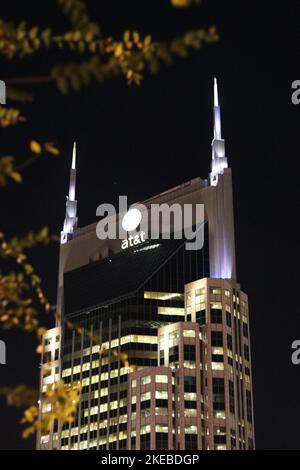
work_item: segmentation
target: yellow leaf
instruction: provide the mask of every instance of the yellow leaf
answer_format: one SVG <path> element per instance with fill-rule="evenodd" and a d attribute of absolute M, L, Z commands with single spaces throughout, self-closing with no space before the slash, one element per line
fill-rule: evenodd
<path fill-rule="evenodd" d="M 90 43 L 93 39 L 94 37 L 94 33 L 92 31 L 88 31 L 85 36 L 85 38 L 86 42 Z"/>
<path fill-rule="evenodd" d="M 130 31 L 128 30 L 126 30 L 123 35 L 123 40 L 124 42 L 128 42 L 130 39 Z"/>
<path fill-rule="evenodd" d="M 43 345 L 41 344 L 36 348 L 36 352 L 39 354 L 42 354 L 43 352 Z"/>
<path fill-rule="evenodd" d="M 80 31 L 75 31 L 73 34 L 73 41 L 77 42 L 78 41 L 81 39 L 82 35 Z"/>
<path fill-rule="evenodd" d="M 58 149 L 52 145 L 48 143 L 46 143 L 45 146 L 46 151 L 53 155 L 57 155 L 56 156 L 60 155 L 60 153 L 59 149 Z"/>
<path fill-rule="evenodd" d="M 116 47 L 115 52 L 115 56 L 118 57 L 123 53 L 123 47 L 122 43 L 119 43 Z"/>
<path fill-rule="evenodd" d="M 133 34 L 133 38 L 135 43 L 139 42 L 140 38 L 140 36 L 138 32 L 136 31 L 134 31 Z"/>
<path fill-rule="evenodd" d="M 32 40 L 36 38 L 38 33 L 38 27 L 34 27 L 30 29 L 29 34 L 30 39 L 32 39 Z"/>
<path fill-rule="evenodd" d="M 144 44 L 145 46 L 149 46 L 151 43 L 152 39 L 151 35 L 147 35 L 144 40 Z"/>
<path fill-rule="evenodd" d="M 44 226 L 40 231 L 39 235 L 41 236 L 39 237 L 46 238 L 47 238 L 49 234 L 49 230 L 47 226 Z"/>
<path fill-rule="evenodd" d="M 32 140 L 31 142 L 30 140 L 30 148 L 32 152 L 36 154 L 40 154 L 42 150 L 41 145 L 36 141 Z"/>
<path fill-rule="evenodd" d="M 19 183 L 22 182 L 22 177 L 20 173 L 16 171 L 12 171 L 10 174 L 11 178 L 15 181 Z"/>
<path fill-rule="evenodd" d="M 192 0 L 171 0 L 172 5 L 176 7 L 186 7 L 190 5 L 191 1 Z"/>
<path fill-rule="evenodd" d="M 30 435 L 34 433 L 35 431 L 35 430 L 34 426 L 31 426 L 27 428 L 23 431 L 22 435 L 23 439 L 26 439 L 30 437 Z"/>

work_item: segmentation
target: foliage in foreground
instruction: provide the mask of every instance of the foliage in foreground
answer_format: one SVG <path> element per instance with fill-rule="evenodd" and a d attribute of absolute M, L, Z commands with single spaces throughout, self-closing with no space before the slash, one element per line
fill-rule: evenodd
<path fill-rule="evenodd" d="M 43 76 L 19 76 L 6 79 L 7 97 L 10 101 L 22 103 L 33 102 L 33 97 L 26 87 L 36 84 L 54 84 L 63 95 L 71 90 L 76 91 L 94 81 L 99 82 L 117 77 L 124 77 L 128 84 L 140 85 L 146 72 L 157 73 L 161 64 L 171 65 L 176 58 L 186 58 L 191 51 L 199 50 L 206 44 L 212 44 L 219 39 L 215 26 L 204 29 L 191 30 L 168 41 L 156 41 L 151 34 L 142 35 L 137 31 L 125 30 L 120 37 L 104 36 L 99 25 L 90 19 L 85 0 L 56 0 L 61 12 L 69 18 L 69 30 L 56 32 L 51 26 L 43 28 L 38 25 L 30 25 L 25 21 L 18 23 L 8 22 L 0 18 L 0 55 L 5 60 L 24 60 L 33 55 L 47 54 L 49 50 L 56 50 L 58 57 L 61 50 L 63 58 L 71 52 L 74 58 L 71 62 L 54 63 L 50 65 L 48 74 Z M 30 232 L 27 236 L 21 238 L 16 236 L 8 240 L 2 228 L 0 235 L 0 258 L 5 266 L 10 268 L 0 270 L 0 324 L 4 330 L 16 327 L 25 332 L 36 334 L 38 342 L 37 351 L 40 355 L 43 351 L 41 340 L 46 328 L 40 322 L 40 312 L 55 313 L 55 306 L 51 305 L 43 291 L 40 278 L 29 261 L 27 251 L 40 244 L 46 246 L 59 238 L 49 234 L 48 227 L 44 227 L 37 233 Z M 60 421 L 61 425 L 74 421 L 81 392 L 80 384 L 67 385 L 61 380 L 48 386 L 42 397 L 41 411 L 39 400 L 39 392 L 23 385 L 14 388 L 5 386 L 0 390 L 0 394 L 5 396 L 8 404 L 25 410 L 21 422 L 25 427 L 22 436 L 26 438 L 35 432 L 48 433 L 55 421 Z M 22 183 L 24 169 L 46 155 L 60 156 L 60 151 L 52 142 L 40 143 L 36 140 L 29 140 L 29 147 L 21 163 L 16 163 L 20 160 L 11 154 L 0 156 L 0 187 L 4 187 L 11 183 Z M 16 107 L 0 106 L 0 127 L 4 129 L 13 126 L 21 125 L 27 120 L 21 109 Z M 169 0 L 172 7 L 185 8 L 201 1 L 195 0 Z M 71 323 L 67 321 L 66 328 L 76 329 L 78 333 L 89 334 Z M 130 367 L 127 354 L 122 353 L 120 359 L 125 367 Z M 118 355 L 117 350 L 112 350 L 112 356 Z M 92 338 L 100 345 L 100 338 Z M 100 349 L 100 354 L 107 353 Z"/>

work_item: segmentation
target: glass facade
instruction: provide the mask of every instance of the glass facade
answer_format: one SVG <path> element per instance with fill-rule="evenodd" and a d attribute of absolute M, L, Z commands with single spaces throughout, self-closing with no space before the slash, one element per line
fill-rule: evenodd
<path fill-rule="evenodd" d="M 140 285 L 141 273 L 133 269 L 146 264 L 149 257 L 149 250 L 134 250 L 116 255 L 116 262 L 112 256 L 112 262 L 104 261 L 95 263 L 81 270 L 67 273 L 65 282 L 66 286 L 65 299 L 66 310 L 65 317 L 74 327 L 63 327 L 62 358 L 62 376 L 65 382 L 82 385 L 81 400 L 76 421 L 63 427 L 61 435 L 61 449 L 127 449 L 127 402 L 128 374 L 145 367 L 153 367 L 158 365 L 158 328 L 180 321 L 184 316 L 184 285 L 188 282 L 208 276 L 208 254 L 205 249 L 198 251 L 187 251 L 181 240 L 162 240 L 152 251 L 156 257 L 156 263 L 152 262 L 151 269 L 146 269 L 146 281 Z M 107 278 L 118 287 L 109 286 L 107 292 L 123 293 L 117 297 L 103 300 L 101 279 Z M 102 296 L 98 305 L 91 308 L 90 285 L 95 289 L 94 280 L 99 275 L 100 283 L 97 287 Z M 143 397 L 142 405 L 145 416 L 150 407 L 149 401 Z M 124 263 L 126 272 L 120 277 L 120 271 L 116 265 Z M 123 281 L 129 292 L 121 286 Z M 136 403 L 131 404 L 133 414 Z M 145 436 L 143 446 L 146 446 L 147 440 Z M 80 283 L 79 291 L 74 287 Z M 97 297 L 97 293 L 93 293 L 93 299 Z M 133 278 L 128 282 L 128 275 Z"/>

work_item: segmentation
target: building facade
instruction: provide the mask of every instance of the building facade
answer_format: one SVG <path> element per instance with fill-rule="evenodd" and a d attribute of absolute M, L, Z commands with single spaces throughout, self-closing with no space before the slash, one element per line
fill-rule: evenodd
<path fill-rule="evenodd" d="M 99 240 L 96 235 L 96 223 L 81 229 L 77 227 L 75 190 L 76 178 L 76 148 L 73 153 L 69 195 L 66 207 L 66 217 L 61 237 L 57 308 L 57 326 L 45 334 L 42 363 L 40 416 L 50 411 L 43 393 L 61 379 L 70 386 L 78 384 L 82 386 L 78 411 L 74 422 L 65 424 L 55 423 L 51 432 L 37 436 L 37 449 L 81 450 L 134 449 L 171 450 L 199 450 L 254 449 L 254 433 L 248 300 L 246 294 L 242 292 L 236 278 L 233 205 L 231 172 L 225 154 L 225 144 L 221 134 L 221 119 L 216 80 L 214 86 L 214 133 L 211 172 L 207 181 L 198 178 L 142 202 L 148 208 L 153 204 L 204 204 L 205 217 L 204 230 L 204 244 L 201 250 L 186 250 L 186 239 L 148 239 L 137 245 L 122 250 L 122 240 Z"/>

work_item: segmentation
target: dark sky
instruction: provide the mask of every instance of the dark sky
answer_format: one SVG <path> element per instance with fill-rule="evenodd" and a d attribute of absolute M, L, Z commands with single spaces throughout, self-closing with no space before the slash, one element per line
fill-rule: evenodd
<path fill-rule="evenodd" d="M 258 449 L 300 449 L 300 368 L 291 364 L 291 342 L 300 338 L 299 285 L 299 137 L 300 107 L 291 103 L 291 82 L 299 78 L 299 2 L 204 0 L 202 6 L 184 10 L 172 9 L 167 1 L 137 1 L 88 2 L 92 16 L 101 24 L 103 33 L 117 35 L 127 28 L 137 29 L 144 34 L 151 32 L 154 39 L 167 39 L 190 30 L 215 23 L 221 36 L 220 42 L 193 54 L 186 60 L 179 60 L 171 67 L 162 66 L 158 76 L 147 75 L 141 87 L 128 87 L 121 77 L 62 97 L 52 84 L 29 87 L 35 97 L 34 104 L 22 106 L 28 122 L 17 127 L 1 130 L 0 155 L 14 154 L 22 161 L 26 156 L 26 145 L 31 138 L 56 142 L 63 154 L 59 157 L 45 157 L 24 172 L 24 184 L 1 189 L 1 229 L 8 234 L 23 234 L 47 224 L 54 233 L 60 232 L 63 220 L 73 139 L 77 139 L 79 164 L 78 185 L 78 213 L 80 227 L 95 220 L 96 207 L 102 202 L 114 202 L 119 194 L 127 194 L 131 202 L 143 199 L 197 176 L 207 177 L 210 167 L 212 130 L 212 83 L 214 75 L 218 77 L 223 126 L 227 156 L 233 171 L 238 278 L 243 290 L 250 296 L 256 443 Z M 38 384 L 38 360 L 31 337 L 14 331 L 0 335 L 7 343 L 7 365 L 0 370 L 1 384 Z M 54 1 L 44 0 L 42 8 L 32 1 L 22 2 L 12 0 L 1 6 L 1 17 L 17 21 L 26 18 L 30 24 L 51 25 L 57 32 L 68 23 L 61 17 Z M 57 52 L 10 63 L 1 58 L 0 79 L 46 74 L 50 63 L 67 60 L 63 52 Z M 37 271 L 42 275 L 44 288 L 51 301 L 55 303 L 58 256 L 58 246 L 29 253 Z M 0 445 L 2 449 L 33 448 L 33 441 L 22 441 L 20 437 L 19 414 L 13 409 L 6 410 L 1 400 Z"/>

